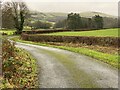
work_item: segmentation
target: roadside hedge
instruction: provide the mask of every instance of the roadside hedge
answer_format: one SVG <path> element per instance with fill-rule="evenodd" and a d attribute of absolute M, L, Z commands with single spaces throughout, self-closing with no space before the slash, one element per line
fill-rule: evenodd
<path fill-rule="evenodd" d="M 32 31 L 23 31 L 23 33 L 30 34 L 38 34 L 49 33 L 60 32 L 69 31 L 71 30 L 34 30 Z"/>
<path fill-rule="evenodd" d="M 95 45 L 106 46 L 119 47 L 120 46 L 118 42 L 120 41 L 120 38 L 118 37 L 97 37 L 89 36 L 91 37 L 87 36 L 60 36 L 46 35 L 41 35 L 43 34 L 39 35 L 29 34 L 22 33 L 21 37 L 24 41 L 25 40 L 37 42 L 58 42 L 73 43 L 78 43 L 90 45 Z"/>
<path fill-rule="evenodd" d="M 73 31 L 89 31 L 94 30 L 96 29 L 91 29 L 85 28 L 87 29 L 78 29 L 74 30 L 66 29 L 62 29 L 58 30 L 60 29 L 56 30 L 39 30 L 27 31 L 22 31 L 23 33 L 30 34 L 37 34 L 50 33 L 60 32 Z"/>

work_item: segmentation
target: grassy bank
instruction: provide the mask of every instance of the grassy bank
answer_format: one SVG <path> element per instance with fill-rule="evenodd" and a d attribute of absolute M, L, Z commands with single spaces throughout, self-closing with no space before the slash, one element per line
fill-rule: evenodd
<path fill-rule="evenodd" d="M 71 51 L 85 55 L 86 55 L 99 60 L 109 64 L 115 67 L 118 67 L 118 59 L 120 56 L 116 55 L 113 55 L 105 53 L 100 52 L 93 50 L 85 48 L 77 48 L 73 47 L 59 46 L 55 46 L 55 47 L 67 50 Z"/>
<path fill-rule="evenodd" d="M 3 48 L 2 52 L 3 51 L 2 57 L 3 63 L 3 72 L 2 85 L 1 83 L 0 88 L 37 88 L 38 86 L 38 81 L 37 72 L 38 74 L 36 60 L 26 51 L 25 51 L 22 49 L 16 48 L 13 43 L 12 45 L 9 41 L 5 40 L 3 40 L 3 45 L 2 50 Z"/>
<path fill-rule="evenodd" d="M 117 28 L 113 29 L 105 29 L 90 31 L 84 31 L 72 32 L 74 31 L 70 32 L 61 32 L 46 34 L 47 35 L 56 35 L 59 36 L 57 35 L 62 36 L 99 36 L 103 37 L 101 36 L 105 37 L 110 36 L 114 37 L 118 37 L 118 33 L 119 29 Z"/>
<path fill-rule="evenodd" d="M 72 47 L 68 46 L 70 47 L 66 46 L 59 46 L 47 44 L 40 43 L 28 41 L 21 40 L 19 37 L 16 37 L 11 40 L 13 40 L 19 42 L 31 44 L 39 45 L 43 46 L 47 46 L 52 47 L 59 48 L 67 50 L 78 53 L 92 57 L 101 61 L 109 64 L 115 67 L 118 67 L 118 59 L 120 56 L 118 55 L 112 54 L 104 53 L 97 51 L 86 48 L 78 47 Z"/>

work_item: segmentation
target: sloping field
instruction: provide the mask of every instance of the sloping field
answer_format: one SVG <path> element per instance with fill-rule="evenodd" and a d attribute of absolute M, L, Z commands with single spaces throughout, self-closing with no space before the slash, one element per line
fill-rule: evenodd
<path fill-rule="evenodd" d="M 74 31 L 68 32 L 60 32 L 48 34 L 46 35 L 51 35 L 64 36 L 95 36 L 106 37 L 110 36 L 114 37 L 118 37 L 119 35 L 118 36 L 118 31 L 120 31 L 118 28 L 114 28 L 116 29 L 105 29 L 90 31 L 84 31 L 72 32 Z"/>

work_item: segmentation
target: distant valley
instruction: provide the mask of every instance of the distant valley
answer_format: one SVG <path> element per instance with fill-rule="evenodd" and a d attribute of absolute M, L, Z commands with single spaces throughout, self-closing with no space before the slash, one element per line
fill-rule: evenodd
<path fill-rule="evenodd" d="M 37 20 L 44 22 L 49 22 L 53 24 L 55 24 L 57 22 L 62 21 L 66 19 L 67 19 L 67 17 L 68 13 L 53 12 L 50 12 L 46 13 L 48 12 L 43 12 L 31 11 L 31 17 L 33 21 L 39 21 Z M 91 18 L 96 15 L 99 15 L 103 17 L 104 23 L 104 28 L 108 28 L 117 27 L 118 24 L 117 23 L 118 21 L 117 16 L 110 15 L 105 13 L 97 12 L 82 12 L 80 13 L 79 13 L 81 17 L 86 18 Z"/>
<path fill-rule="evenodd" d="M 69 13 L 52 12 L 47 12 L 49 13 L 45 12 L 46 13 L 43 12 L 31 11 L 32 17 L 33 18 L 37 20 L 47 21 L 51 22 L 55 22 L 66 19 L 68 14 Z M 99 15 L 103 17 L 112 18 L 117 18 L 117 16 L 115 16 L 103 13 L 99 12 L 81 12 L 83 13 L 79 13 L 81 17 L 90 18 L 96 15 Z"/>

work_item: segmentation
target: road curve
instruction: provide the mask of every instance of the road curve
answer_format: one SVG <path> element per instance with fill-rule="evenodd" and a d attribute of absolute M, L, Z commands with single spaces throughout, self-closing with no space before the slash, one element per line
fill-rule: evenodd
<path fill-rule="evenodd" d="M 17 42 L 16 45 L 17 47 L 22 48 L 28 51 L 32 56 L 36 58 L 39 68 L 40 73 L 39 74 L 39 87 L 42 88 L 118 88 L 118 70 L 106 64 L 92 58 L 82 55 L 72 52 L 55 48 L 48 47 L 35 45 L 21 43 Z"/>

